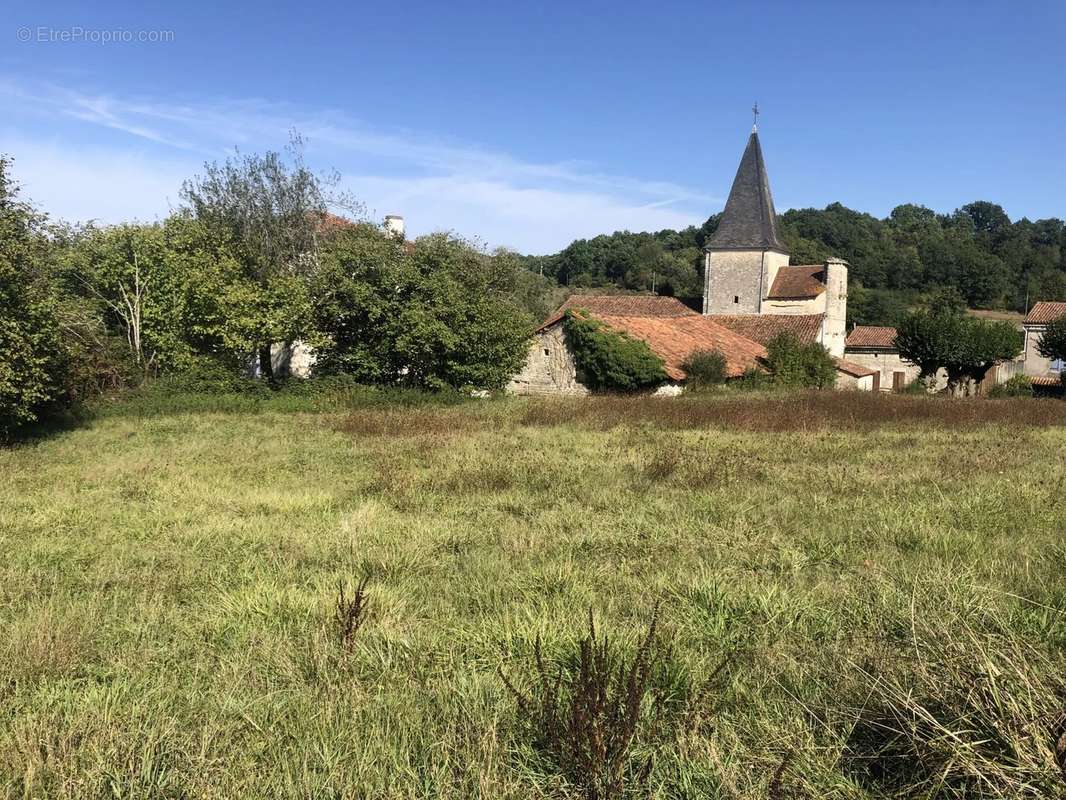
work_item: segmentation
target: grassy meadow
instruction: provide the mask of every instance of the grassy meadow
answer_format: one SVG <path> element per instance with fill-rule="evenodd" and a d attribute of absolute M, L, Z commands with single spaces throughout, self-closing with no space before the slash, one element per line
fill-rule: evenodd
<path fill-rule="evenodd" d="M 950 400 L 818 392 L 783 396 L 564 401 L 505 399 L 450 404 L 174 398 L 162 403 L 118 401 L 77 427 L 0 450 L 0 798 L 533 798 L 594 796 L 539 737 L 504 678 L 522 692 L 535 692 L 537 639 L 550 669 L 570 674 L 589 616 L 622 660 L 634 656 L 655 615 L 656 636 L 632 742 L 622 760 L 623 796 L 667 798 L 1066 797 L 1066 402 L 1046 400 Z M 349 596 L 366 576 L 367 617 L 346 644 L 335 620 L 340 585 Z"/>

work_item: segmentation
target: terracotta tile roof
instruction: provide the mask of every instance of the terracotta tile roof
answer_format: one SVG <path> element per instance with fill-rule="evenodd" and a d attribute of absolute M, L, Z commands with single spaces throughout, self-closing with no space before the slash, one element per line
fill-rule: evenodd
<path fill-rule="evenodd" d="M 550 326 L 561 319 L 569 308 L 583 308 L 598 316 L 602 314 L 621 317 L 630 316 L 665 318 L 685 316 L 698 316 L 698 314 L 676 298 L 651 295 L 572 295 L 551 315 L 538 327 L 538 331 Z"/>
<path fill-rule="evenodd" d="M 846 337 L 845 348 L 859 348 L 896 349 L 894 341 L 898 331 L 893 327 L 871 326 L 856 326 Z"/>
<path fill-rule="evenodd" d="M 812 315 L 712 315 L 708 318 L 740 335 L 764 345 L 782 332 L 792 332 L 801 343 L 808 344 L 816 342 L 822 327 L 823 315 L 816 314 Z"/>
<path fill-rule="evenodd" d="M 1066 315 L 1066 302 L 1053 302 L 1043 301 L 1035 304 L 1029 312 L 1024 321 L 1025 324 L 1046 324 L 1062 316 Z"/>
<path fill-rule="evenodd" d="M 738 377 L 749 369 L 759 366 L 759 360 L 765 358 L 767 352 L 763 346 L 732 331 L 701 315 L 696 314 L 671 317 L 642 317 L 593 314 L 614 330 L 625 332 L 644 341 L 665 362 L 664 370 L 671 379 L 679 381 L 687 377 L 681 365 L 693 353 L 706 350 L 718 350 L 726 359 L 728 377 Z"/>
<path fill-rule="evenodd" d="M 838 370 L 854 377 L 863 377 L 874 374 L 877 370 L 870 369 L 866 367 L 842 358 L 834 357 L 834 361 Z"/>
<path fill-rule="evenodd" d="M 815 297 L 825 291 L 825 265 L 782 266 L 776 274 L 767 299 L 807 299 Z"/>

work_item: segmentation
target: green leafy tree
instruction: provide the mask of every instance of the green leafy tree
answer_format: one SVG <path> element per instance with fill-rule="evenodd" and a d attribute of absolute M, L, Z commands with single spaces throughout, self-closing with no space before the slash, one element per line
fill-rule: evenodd
<path fill-rule="evenodd" d="M 56 294 L 47 269 L 48 247 L 42 230 L 43 220 L 29 205 L 19 200 L 19 190 L 9 175 L 10 159 L 0 156 L 0 435 L 5 437 L 20 425 L 36 420 L 42 408 L 60 394 L 62 365 Z"/>
<path fill-rule="evenodd" d="M 1050 322 L 1044 330 L 1037 348 L 1041 355 L 1053 361 L 1066 361 L 1066 314 Z M 1066 377 L 1066 370 L 1061 374 Z"/>
<path fill-rule="evenodd" d="M 202 175 L 185 182 L 181 194 L 194 217 L 233 246 L 240 280 L 224 284 L 228 294 L 221 302 L 230 312 L 240 310 L 224 333 L 227 346 L 257 353 L 261 375 L 272 379 L 271 344 L 311 336 L 312 307 L 309 286 L 318 264 L 319 245 L 326 223 L 330 203 L 362 208 L 334 192 L 340 178 L 335 174 L 320 177 L 304 164 L 300 139 L 294 137 L 287 159 L 274 151 L 261 155 L 236 156 L 221 163 L 206 164 Z"/>
<path fill-rule="evenodd" d="M 908 312 L 909 298 L 907 293 L 899 290 L 885 289 L 869 289 L 859 285 L 848 287 L 847 317 L 849 325 L 888 326 L 895 328 Z"/>
<path fill-rule="evenodd" d="M 919 311 L 911 314 L 903 319 L 897 329 L 895 344 L 903 358 L 917 365 L 920 373 L 919 378 L 927 384 L 934 379 L 937 373 L 951 358 L 952 349 L 955 345 L 955 337 L 961 335 L 961 316 L 956 314 L 933 314 L 927 311 Z"/>
<path fill-rule="evenodd" d="M 954 393 L 971 394 L 995 364 L 1016 358 L 1021 353 L 1023 342 L 1022 335 L 1010 323 L 1001 321 L 987 321 L 965 316 L 962 320 L 962 336 L 955 352 L 955 357 L 945 365 L 948 373 L 949 389 Z"/>
<path fill-rule="evenodd" d="M 834 387 L 836 378 L 836 365 L 828 351 L 819 343 L 802 344 L 792 333 L 784 332 L 771 339 L 767 345 L 767 364 L 773 376 L 774 383 L 783 386 L 825 389 Z"/>
<path fill-rule="evenodd" d="M 66 249 L 62 272 L 72 290 L 98 305 L 107 325 L 117 330 L 126 341 L 130 359 L 135 367 L 146 373 L 154 370 L 174 368 L 188 363 L 192 353 L 187 336 L 187 286 L 195 278 L 182 268 L 183 262 L 169 246 L 164 225 L 127 224 L 102 228 L 90 227 L 78 233 Z"/>
<path fill-rule="evenodd" d="M 522 267 L 517 259 L 491 257 L 456 239 L 443 235 L 424 236 L 411 247 L 363 224 L 341 232 L 322 250 L 322 267 L 315 284 L 315 325 L 330 338 L 315 368 L 327 373 L 346 373 L 363 382 L 378 384 L 403 384 L 430 389 L 498 389 L 519 370 L 527 354 L 534 319 L 521 308 L 518 298 L 524 294 Z"/>
<path fill-rule="evenodd" d="M 646 342 L 610 328 L 581 309 L 571 309 L 563 320 L 567 343 L 574 355 L 579 379 L 593 391 L 633 392 L 653 388 L 667 380 L 663 361 L 649 347 Z"/>
<path fill-rule="evenodd" d="M 920 311 L 909 315 L 898 328 L 896 343 L 902 357 L 918 365 L 921 379 L 928 384 L 942 367 L 947 373 L 948 391 L 953 394 L 969 394 L 996 363 L 1014 358 L 1021 352 L 1021 335 L 1007 322 L 989 322 L 960 314 Z"/>
<path fill-rule="evenodd" d="M 930 295 L 926 303 L 927 310 L 933 315 L 962 315 L 966 310 L 966 299 L 956 287 L 952 286 L 937 287 Z"/>

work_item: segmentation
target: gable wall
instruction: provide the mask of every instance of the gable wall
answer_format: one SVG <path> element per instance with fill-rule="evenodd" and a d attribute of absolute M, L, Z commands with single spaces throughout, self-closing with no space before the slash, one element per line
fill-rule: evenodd
<path fill-rule="evenodd" d="M 1032 376 L 1044 376 L 1055 373 L 1051 366 L 1051 360 L 1043 356 L 1037 351 L 1045 329 L 1043 325 L 1038 326 L 1026 325 L 1024 329 L 1025 336 L 1023 356 L 1024 368 L 1024 374 Z"/>
<path fill-rule="evenodd" d="M 589 394 L 588 389 L 577 380 L 576 367 L 572 354 L 566 344 L 563 326 L 561 321 L 534 335 L 526 363 L 520 372 L 512 378 L 507 387 L 509 393 L 523 395 L 558 394 L 580 396 Z"/>

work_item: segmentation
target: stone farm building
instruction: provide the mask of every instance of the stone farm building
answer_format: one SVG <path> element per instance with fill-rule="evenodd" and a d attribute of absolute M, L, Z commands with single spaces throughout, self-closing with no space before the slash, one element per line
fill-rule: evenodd
<path fill-rule="evenodd" d="M 1060 377 L 1064 366 L 1062 362 L 1054 362 L 1039 353 L 1039 346 L 1048 323 L 1066 315 L 1066 302 L 1045 302 L 1037 302 L 1029 311 L 1022 324 L 1024 335 L 1024 346 L 1022 361 L 1024 374 L 1030 376 L 1034 383 L 1054 386 L 1060 384 Z"/>
<path fill-rule="evenodd" d="M 856 337 L 853 357 L 852 339 L 846 335 L 847 263 L 833 258 L 820 265 L 791 265 L 786 245 L 779 235 L 776 215 L 757 131 L 753 129 L 740 163 L 718 227 L 705 250 L 702 315 L 672 297 L 575 295 L 537 328 L 525 367 L 511 382 L 509 389 L 518 394 L 585 394 L 562 327 L 567 309 L 580 307 L 611 328 L 642 340 L 664 361 L 669 382 L 660 393 L 677 393 L 686 377 L 682 366 L 688 356 L 698 351 L 717 350 L 726 358 L 728 378 L 736 378 L 751 368 L 764 369 L 765 345 L 780 332 L 791 332 L 803 343 L 821 343 L 837 362 L 837 388 L 890 389 L 918 374 L 914 366 L 899 366 L 898 351 L 892 361 L 894 329 L 879 329 L 875 350 L 860 344 L 864 335 Z"/>

